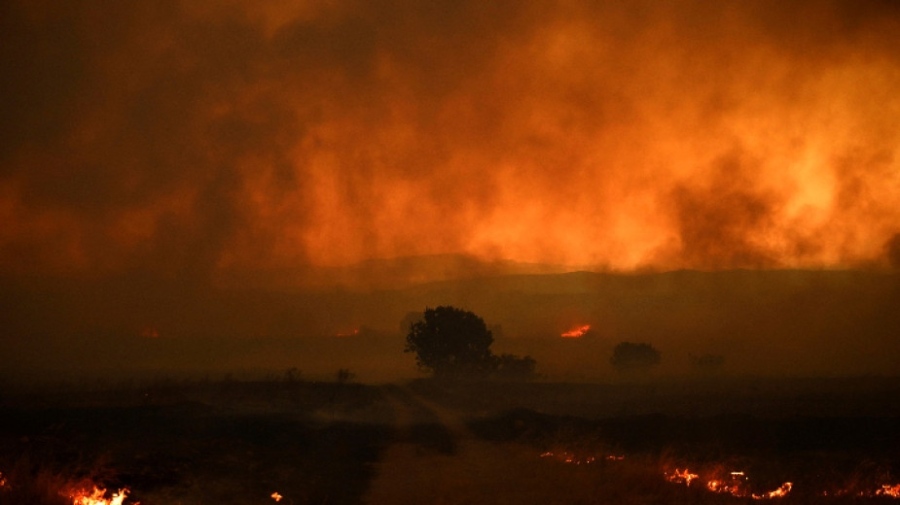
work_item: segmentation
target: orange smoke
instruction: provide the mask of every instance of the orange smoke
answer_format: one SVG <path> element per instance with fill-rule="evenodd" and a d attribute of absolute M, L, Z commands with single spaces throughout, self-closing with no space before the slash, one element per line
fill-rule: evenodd
<path fill-rule="evenodd" d="M 467 1 L 451 9 L 425 4 L 329 2 L 323 7 L 238 0 L 168 9 L 152 6 L 47 9 L 41 2 L 13 1 L 4 46 L 22 48 L 0 71 L 17 79 L 3 94 L 16 106 L 5 112 L 0 165 L 0 263 L 3 273 L 95 273 L 139 268 L 174 276 L 295 270 L 301 266 L 346 265 L 372 258 L 449 254 L 596 269 L 842 268 L 886 263 L 885 245 L 900 229 L 900 95 L 900 14 L 888 3 L 847 1 L 610 3 L 533 2 L 513 9 Z M 68 38 L 52 37 L 64 23 Z"/>

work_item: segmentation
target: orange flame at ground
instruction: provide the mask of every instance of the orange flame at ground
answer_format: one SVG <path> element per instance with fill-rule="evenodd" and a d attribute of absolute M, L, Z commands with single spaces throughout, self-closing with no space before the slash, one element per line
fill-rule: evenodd
<path fill-rule="evenodd" d="M 716 479 L 712 479 L 714 480 L 709 480 L 706 484 L 707 489 L 713 492 L 718 493 L 722 493 L 737 494 L 737 488 L 734 486 L 729 484 L 724 481 Z"/>
<path fill-rule="evenodd" d="M 73 500 L 72 505 L 122 505 L 129 492 L 127 488 L 121 489 L 117 492 L 113 493 L 110 498 L 106 498 L 107 490 L 94 486 L 92 490 L 88 491 L 83 489 L 72 491 L 66 495 Z M 134 504 L 139 505 L 139 503 Z"/>
<path fill-rule="evenodd" d="M 877 490 L 875 494 L 878 496 L 888 496 L 894 498 L 900 498 L 900 483 L 890 485 L 882 485 L 881 489 Z"/>
<path fill-rule="evenodd" d="M 692 481 L 699 478 L 699 474 L 692 473 L 687 469 L 682 470 L 676 469 L 673 474 L 666 474 L 666 480 L 670 482 L 677 483 L 683 483 L 689 487 Z"/>
<path fill-rule="evenodd" d="M 284 497 L 277 492 L 273 492 L 270 496 L 276 502 L 280 502 L 282 499 Z"/>
<path fill-rule="evenodd" d="M 584 336 L 591 329 L 591 325 L 582 325 L 561 334 L 561 338 L 580 338 Z"/>
<path fill-rule="evenodd" d="M 765 499 L 778 498 L 786 496 L 791 490 L 793 486 L 792 482 L 785 482 L 777 489 L 766 493 L 760 494 L 753 494 L 752 498 L 757 500 L 761 499 Z"/>
<path fill-rule="evenodd" d="M 852 487 L 845 489 L 841 489 L 834 491 L 826 491 L 821 493 L 822 496 L 856 496 L 864 498 L 878 497 L 882 497 L 900 499 L 900 483 L 895 484 L 884 484 L 879 488 L 874 491 L 870 489 L 866 490 L 860 490 L 857 488 Z"/>
<path fill-rule="evenodd" d="M 590 455 L 584 456 L 580 456 L 568 451 L 555 452 L 551 451 L 547 451 L 539 455 L 542 458 L 551 458 L 564 463 L 577 465 L 588 464 L 592 464 L 601 459 L 609 461 L 621 461 L 626 458 L 622 455 L 616 455 L 612 454 L 604 456 L 596 456 Z"/>
<path fill-rule="evenodd" d="M 343 338 L 354 336 L 357 336 L 359 333 L 359 329 L 357 328 L 349 332 L 337 332 L 334 337 Z"/>
<path fill-rule="evenodd" d="M 768 492 L 758 494 L 749 492 L 746 488 L 745 483 L 747 479 L 745 472 L 739 471 L 729 472 L 729 478 L 725 479 L 714 478 L 706 481 L 705 487 L 711 492 L 725 494 L 729 494 L 736 497 L 744 498 L 748 497 L 757 500 L 779 498 L 786 496 L 789 494 L 793 486 L 792 482 L 786 482 L 776 489 Z M 664 473 L 666 480 L 672 483 L 690 485 L 692 481 L 700 479 L 699 474 L 690 472 L 686 467 L 684 470 L 676 469 L 672 474 Z"/>

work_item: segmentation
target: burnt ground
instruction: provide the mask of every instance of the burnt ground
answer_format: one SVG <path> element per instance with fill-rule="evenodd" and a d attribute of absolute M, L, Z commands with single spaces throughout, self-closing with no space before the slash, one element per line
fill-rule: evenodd
<path fill-rule="evenodd" d="M 74 392 L 3 409 L 4 425 L 0 450 L 0 467 L 8 479 L 10 490 L 0 493 L 0 503 L 18 503 L 42 492 L 24 488 L 16 482 L 37 482 L 38 486 L 89 481 L 111 489 L 130 487 L 134 499 L 146 504 L 196 503 L 237 504 L 272 503 L 271 494 L 275 491 L 297 503 L 357 504 L 373 474 L 373 465 L 393 435 L 389 409 L 379 410 L 381 391 L 361 385 L 288 383 L 228 383 L 207 385 L 179 385 L 94 394 Z"/>
<path fill-rule="evenodd" d="M 782 503 L 891 503 L 897 500 L 875 494 L 883 485 L 900 483 L 900 448 L 899 381 L 892 379 L 815 380 L 739 380 L 696 383 L 573 384 L 415 381 L 409 384 L 376 386 L 292 381 L 244 382 L 160 382 L 142 386 L 64 387 L 27 394 L 5 392 L 0 398 L 0 478 L 0 504 L 72 503 L 58 494 L 66 486 L 96 484 L 111 489 L 130 488 L 129 504 L 233 504 L 276 503 L 271 496 L 276 491 L 290 504 L 425 503 L 743 503 L 790 480 L 794 486 Z M 663 473 L 686 468 L 700 475 L 699 482 L 741 471 L 743 497 L 709 492 L 702 483 L 667 483 Z"/>

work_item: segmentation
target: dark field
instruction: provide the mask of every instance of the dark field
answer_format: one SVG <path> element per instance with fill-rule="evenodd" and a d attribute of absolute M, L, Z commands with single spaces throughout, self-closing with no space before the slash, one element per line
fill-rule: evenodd
<path fill-rule="evenodd" d="M 900 471 L 900 379 L 870 378 L 862 379 L 742 379 L 605 384 L 416 381 L 393 385 L 283 381 L 172 381 L 99 387 L 63 386 L 27 392 L 6 389 L 2 397 L 0 440 L 0 504 L 71 504 L 65 493 L 97 486 L 111 491 L 128 488 L 125 504 L 232 504 L 275 503 L 303 504 L 412 503 L 746 503 L 771 498 L 782 503 L 894 503 Z"/>

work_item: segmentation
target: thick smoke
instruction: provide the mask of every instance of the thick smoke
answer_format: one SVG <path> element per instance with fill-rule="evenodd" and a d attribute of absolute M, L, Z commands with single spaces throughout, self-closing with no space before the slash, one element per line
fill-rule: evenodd
<path fill-rule="evenodd" d="M 340 1 L 324 3 L 151 1 L 138 4 L 95 0 L 62 5 L 24 0 L 3 3 L 0 25 L 0 262 L 4 274 L 101 274 L 135 270 L 181 278 L 357 262 L 367 258 L 457 253 L 478 257 L 628 270 L 636 268 L 843 267 L 886 261 L 884 244 L 900 227 L 900 96 L 900 12 L 893 2 L 578 2 Z"/>

